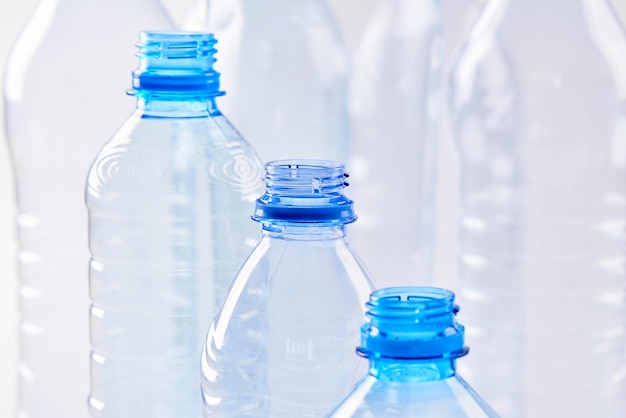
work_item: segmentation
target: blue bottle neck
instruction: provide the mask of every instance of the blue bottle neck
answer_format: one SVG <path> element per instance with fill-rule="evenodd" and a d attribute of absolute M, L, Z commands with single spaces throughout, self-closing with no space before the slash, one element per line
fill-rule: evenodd
<path fill-rule="evenodd" d="M 452 377 L 456 374 L 455 359 L 427 360 L 414 360 L 382 359 L 370 359 L 369 374 L 380 380 L 399 382 L 422 382 L 442 380 Z"/>
<path fill-rule="evenodd" d="M 217 116 L 221 114 L 215 101 L 215 97 L 188 97 L 190 98 L 179 97 L 172 99 L 154 98 L 138 96 L 136 108 L 141 111 L 143 115 L 147 116 L 163 118 L 179 118 L 202 117 Z"/>
<path fill-rule="evenodd" d="M 262 234 L 267 237 L 275 239 L 291 240 L 296 241 L 316 241 L 344 239 L 346 234 L 344 225 L 322 225 L 309 224 L 305 225 L 293 224 L 281 224 L 262 222 Z"/>

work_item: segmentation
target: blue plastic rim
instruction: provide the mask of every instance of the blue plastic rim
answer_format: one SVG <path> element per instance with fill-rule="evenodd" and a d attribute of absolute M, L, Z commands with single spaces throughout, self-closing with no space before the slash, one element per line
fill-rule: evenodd
<path fill-rule="evenodd" d="M 224 95 L 219 89 L 219 80 L 220 74 L 212 68 L 216 60 L 214 56 L 217 51 L 214 46 L 217 42 L 213 35 L 209 33 L 178 31 L 145 31 L 140 33 L 137 45 L 138 51 L 136 55 L 139 59 L 139 68 L 133 72 L 133 89 L 128 92 L 134 95 L 155 93 L 170 94 L 183 94 L 188 93 L 215 96 Z"/>
<path fill-rule="evenodd" d="M 371 294 L 370 299 L 366 304 L 368 321 L 361 329 L 361 346 L 356 350 L 361 356 L 372 359 L 381 358 L 415 360 L 453 359 L 465 355 L 469 350 L 464 344 L 464 326 L 455 321 L 459 308 L 454 302 L 455 294 L 449 290 L 433 287 L 397 287 L 376 290 Z"/>
<path fill-rule="evenodd" d="M 343 194 L 343 189 L 349 184 L 345 181 L 349 176 L 345 171 L 345 166 L 339 162 L 320 160 L 280 160 L 267 163 L 265 167 L 265 173 L 266 193 L 256 201 L 256 208 L 252 218 L 257 221 L 264 223 L 278 223 L 342 225 L 354 222 L 357 218 L 353 208 L 353 202 Z"/>

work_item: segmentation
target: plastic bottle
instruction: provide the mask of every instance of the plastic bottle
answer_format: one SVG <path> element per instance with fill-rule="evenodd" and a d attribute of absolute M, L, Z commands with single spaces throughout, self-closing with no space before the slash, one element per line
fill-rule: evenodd
<path fill-rule="evenodd" d="M 626 416 L 625 377 L 626 330 L 624 228 L 626 221 L 626 79 L 622 57 L 626 56 L 626 36 L 608 1 L 566 0 L 492 0 L 485 8 L 460 53 L 452 73 L 451 106 L 454 132 L 460 152 L 461 169 L 460 220 L 460 300 L 464 307 L 468 340 L 477 353 L 467 360 L 463 375 L 501 415 L 509 417 L 603 417 Z"/>
<path fill-rule="evenodd" d="M 305 0 L 295 1 L 273 0 L 239 1 L 225 0 L 196 0 L 182 28 L 193 30 L 206 30 L 215 34 L 221 45 L 216 68 L 224 74 L 223 84 L 229 95 L 219 102 L 221 106 L 265 161 L 288 158 L 310 158 L 346 161 L 348 156 L 347 75 L 347 53 L 340 37 L 339 29 L 327 0 Z M 199 28 L 197 22 L 204 22 Z"/>
<path fill-rule="evenodd" d="M 351 165 L 354 180 L 354 199 L 361 203 L 360 222 L 351 230 L 351 242 L 365 260 L 374 277 L 388 278 L 384 285 L 407 285 L 428 282 L 432 276 L 432 261 L 434 241 L 434 220 L 436 173 L 436 146 L 439 126 L 443 49 L 443 29 L 441 0 L 386 0 L 378 4 L 355 55 L 352 70 L 350 98 L 351 125 L 353 134 Z M 388 173 L 401 170 L 402 174 L 389 181 Z M 388 204 L 398 196 L 403 196 L 399 204 Z"/>
<path fill-rule="evenodd" d="M 213 70 L 214 38 L 209 34 L 181 32 L 142 32 L 138 46 L 140 66 L 133 74 L 133 93 L 137 98 L 137 109 L 99 153 L 89 173 L 86 196 L 90 223 L 89 237 L 92 256 L 90 273 L 91 313 L 91 392 L 89 406 L 93 417 L 135 418 L 140 417 L 201 417 L 200 384 L 198 366 L 202 344 L 218 303 L 233 276 L 255 242 L 259 232 L 247 220 L 256 196 L 262 192 L 262 165 L 256 153 L 216 107 L 215 97 L 219 95 L 219 74 Z"/>
<path fill-rule="evenodd" d="M 16 176 L 19 238 L 20 358 L 18 388 L 17 416 L 33 418 L 84 417 L 88 415 L 86 404 L 89 377 L 87 213 L 84 204 L 84 184 L 91 161 L 110 133 L 119 127 L 119 123 L 132 109 L 132 102 L 118 94 L 127 86 L 128 70 L 133 61 L 132 44 L 141 29 L 147 27 L 168 28 L 173 25 L 157 0 L 41 0 L 12 49 L 6 70 L 4 84 L 7 135 Z"/>
<path fill-rule="evenodd" d="M 369 374 L 360 381 L 351 392 L 327 417 L 332 418 L 384 417 L 389 418 L 481 418 L 496 417 L 495 413 L 456 373 L 456 359 L 467 354 L 469 349 L 464 345 L 464 326 L 456 322 L 455 316 L 459 309 L 454 302 L 454 294 L 444 289 L 428 287 L 398 287 L 375 290 L 366 305 L 368 321 L 361 327 L 361 345 L 356 352 L 369 360 Z"/>
<path fill-rule="evenodd" d="M 262 238 L 241 268 L 231 285 L 210 328 L 202 356 L 202 389 L 205 417 L 225 418 L 257 417 L 282 418 L 323 416 L 355 383 L 366 366 L 351 354 L 358 337 L 357 329 L 363 314 L 362 306 L 374 286 L 346 242 L 345 225 L 356 220 L 352 202 L 343 193 L 346 175 L 342 164 L 327 161 L 288 160 L 266 163 L 266 193 L 258 199 L 253 217 L 262 227 Z"/>

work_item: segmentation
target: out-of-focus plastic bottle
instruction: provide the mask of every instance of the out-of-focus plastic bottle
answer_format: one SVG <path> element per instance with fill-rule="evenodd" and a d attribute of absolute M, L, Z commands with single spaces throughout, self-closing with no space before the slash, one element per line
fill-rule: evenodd
<path fill-rule="evenodd" d="M 183 32 L 142 32 L 138 46 L 141 66 L 134 73 L 132 93 L 137 97 L 137 110 L 100 152 L 89 173 L 86 198 L 89 211 L 89 234 L 92 257 L 90 274 L 91 312 L 91 391 L 89 406 L 93 417 L 135 418 L 140 417 L 201 417 L 200 384 L 198 362 L 203 341 L 218 304 L 230 281 L 256 241 L 258 232 L 249 221 L 255 198 L 262 190 L 262 164 L 256 153 L 216 107 L 215 97 L 219 95 L 219 74 L 213 70 L 215 39 L 209 34 Z"/>
<path fill-rule="evenodd" d="M 368 418 L 375 417 L 398 418 L 481 418 L 496 417 L 495 413 L 456 373 L 456 359 L 467 354 L 468 348 L 464 346 L 464 326 L 456 322 L 455 316 L 459 309 L 454 303 L 454 294 L 444 289 L 428 287 L 397 287 L 378 290 L 372 293 L 366 307 L 368 320 L 361 328 L 361 345 L 356 352 L 369 360 L 369 374 L 358 383 L 350 394 L 329 414 L 328 418 Z"/>
<path fill-rule="evenodd" d="M 358 339 L 358 329 L 363 313 L 363 304 L 374 286 L 349 247 L 345 237 L 345 225 L 356 220 L 352 202 L 343 193 L 346 175 L 342 164 L 325 161 L 288 160 L 271 162 L 266 165 L 266 193 L 258 199 L 253 218 L 262 224 L 262 238 L 237 274 L 210 328 L 202 356 L 202 389 L 205 416 L 219 418 L 266 417 L 273 418 L 318 417 L 324 415 L 357 381 L 367 365 L 353 355 L 353 348 Z"/>
<path fill-rule="evenodd" d="M 508 417 L 626 417 L 625 379 L 626 325 L 625 285 L 626 165 L 626 36 L 620 23 L 607 0 L 492 0 L 485 8 L 460 53 L 452 75 L 451 103 L 454 134 L 460 151 L 461 170 L 460 221 L 460 298 L 465 310 L 468 340 L 477 351 L 460 371 L 499 413 Z"/>
<path fill-rule="evenodd" d="M 347 55 L 331 8 L 326 0 L 303 0 L 295 1 L 273 0 L 240 1 L 226 0 L 198 0 L 192 6 L 184 24 L 185 29 L 210 31 L 219 39 L 221 46 L 216 67 L 223 75 L 223 85 L 229 95 L 220 101 L 220 106 L 266 161 L 294 157 L 346 161 L 348 156 L 347 75 Z"/>
<path fill-rule="evenodd" d="M 354 182 L 354 199 L 361 204 L 359 224 L 351 228 L 351 241 L 375 277 L 388 278 L 385 285 L 414 284 L 428 281 L 432 275 L 432 260 L 434 241 L 434 219 L 436 172 L 436 145 L 439 123 L 443 49 L 443 32 L 441 0 L 386 0 L 379 4 L 356 52 L 352 68 L 350 100 L 351 123 L 353 135 L 351 165 Z M 400 174 L 390 179 L 389 174 L 394 172 Z M 403 198 L 392 204 L 399 195 Z"/>
<path fill-rule="evenodd" d="M 132 110 L 132 102 L 120 95 L 127 85 L 128 73 L 133 63 L 132 44 L 140 30 L 147 27 L 170 28 L 172 24 L 157 0 L 41 0 L 11 51 L 4 81 L 6 127 L 16 178 L 20 250 L 19 255 L 20 287 L 20 356 L 17 416 L 30 418 L 83 417 L 88 415 L 86 404 L 89 374 L 87 212 L 84 205 L 84 184 L 91 161 L 108 136 Z"/>

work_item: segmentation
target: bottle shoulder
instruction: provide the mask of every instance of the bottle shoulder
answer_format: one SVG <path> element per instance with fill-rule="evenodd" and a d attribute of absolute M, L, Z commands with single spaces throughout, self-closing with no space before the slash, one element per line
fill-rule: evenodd
<path fill-rule="evenodd" d="M 137 110 L 122 126 L 109 142 L 101 149 L 90 169 L 87 186 L 87 196 L 97 199 L 123 195 L 131 199 L 135 196 L 155 194 L 160 195 L 181 195 L 193 193 L 190 187 L 208 190 L 226 190 L 246 197 L 250 203 L 262 193 L 262 162 L 256 152 L 250 145 L 223 116 L 183 118 L 162 118 L 148 117 Z"/>
<path fill-rule="evenodd" d="M 301 320 L 309 323 L 310 311 L 301 309 L 306 306 L 322 306 L 320 317 L 331 317 L 343 324 L 348 316 L 352 320 L 354 329 L 347 327 L 342 332 L 351 332 L 358 329 L 362 320 L 364 302 L 368 297 L 374 287 L 365 270 L 349 250 L 343 239 L 330 240 L 321 242 L 280 240 L 263 236 L 232 281 L 215 321 L 217 327 L 235 333 L 239 332 L 239 327 L 227 324 L 245 322 L 246 312 L 250 312 L 250 306 L 254 305 L 264 317 L 261 321 L 271 321 L 270 313 L 283 311 L 289 312 L 296 327 L 300 311 L 304 316 Z"/>
<path fill-rule="evenodd" d="M 377 379 L 369 374 L 359 382 L 348 396 L 329 414 L 327 418 L 362 418 L 374 416 L 383 416 L 391 418 L 488 418 L 497 416 L 475 392 L 461 379 L 456 375 L 446 379 L 422 382 L 401 382 Z"/>

